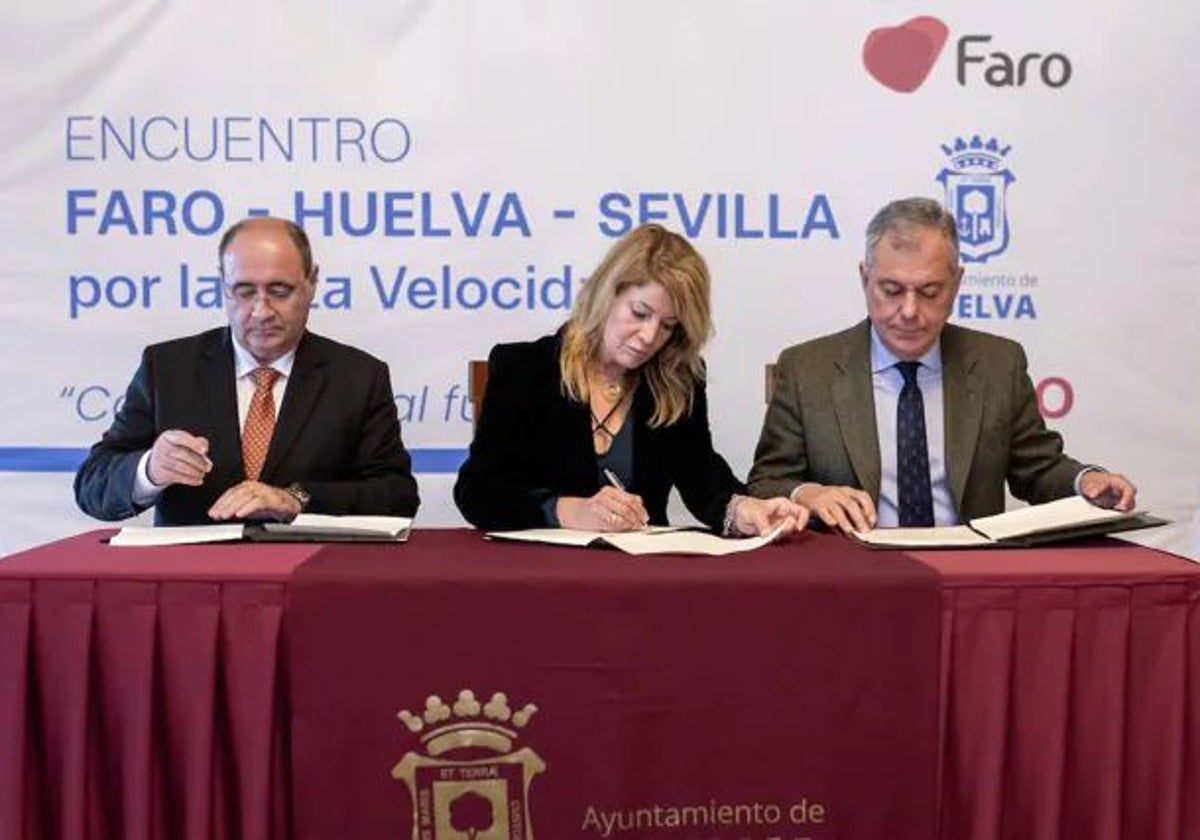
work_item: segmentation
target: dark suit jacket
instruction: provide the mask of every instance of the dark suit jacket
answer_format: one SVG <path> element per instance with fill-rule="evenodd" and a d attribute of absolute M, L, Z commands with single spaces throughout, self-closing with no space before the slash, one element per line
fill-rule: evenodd
<path fill-rule="evenodd" d="M 282 488 L 298 481 L 311 495 L 308 511 L 332 514 L 414 515 L 420 503 L 409 457 L 402 444 L 387 366 L 367 353 L 307 332 L 299 344 L 260 480 Z M 213 469 L 200 487 L 173 485 L 165 489 L 157 502 L 155 520 L 159 524 L 193 524 L 209 522 L 206 511 L 223 492 L 245 479 L 238 419 L 232 339 L 226 327 L 148 347 L 111 427 L 91 450 L 75 477 L 76 502 L 86 513 L 106 521 L 126 518 L 141 512 L 131 499 L 137 462 L 163 430 L 180 429 L 208 438 Z"/>
<path fill-rule="evenodd" d="M 1023 349 L 1011 340 L 948 324 L 941 334 L 946 460 L 950 490 L 961 520 L 1004 512 L 1006 479 L 1014 496 L 1034 504 L 1072 495 L 1074 478 L 1084 465 L 1063 455 L 1062 437 L 1046 428 L 1039 412 Z M 862 488 L 878 502 L 881 471 L 871 374 L 869 322 L 865 321 L 847 330 L 788 348 L 781 354 L 776 368 L 777 385 L 768 408 L 749 481 L 755 496 L 787 495 L 802 481 Z"/>
<path fill-rule="evenodd" d="M 601 487 L 592 439 L 589 406 L 570 401 L 561 391 L 558 359 L 561 340 L 557 334 L 531 343 L 498 344 L 490 354 L 488 384 L 469 457 L 460 469 L 453 495 L 462 514 L 476 527 L 495 530 L 546 526 L 542 503 L 555 496 L 592 497 Z M 667 524 L 667 503 L 670 487 L 676 486 L 689 510 L 707 526 L 720 530 L 731 494 L 746 492 L 725 461 L 713 449 L 707 418 L 706 394 L 703 382 L 697 383 L 692 412 L 671 426 L 650 428 L 653 403 L 648 387 L 637 388 L 627 422 L 632 422 L 634 479 L 628 490 L 641 496 L 653 524 Z"/>

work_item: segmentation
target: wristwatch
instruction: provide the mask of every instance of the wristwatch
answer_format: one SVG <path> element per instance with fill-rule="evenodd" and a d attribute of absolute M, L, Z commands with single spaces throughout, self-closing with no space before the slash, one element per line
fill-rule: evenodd
<path fill-rule="evenodd" d="M 294 498 L 300 506 L 300 512 L 304 512 L 307 508 L 311 500 L 311 495 L 298 483 L 293 483 L 283 490 Z"/>

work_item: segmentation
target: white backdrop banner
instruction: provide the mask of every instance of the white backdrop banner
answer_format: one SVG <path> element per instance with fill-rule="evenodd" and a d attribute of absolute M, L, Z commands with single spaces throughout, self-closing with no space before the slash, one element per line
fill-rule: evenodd
<path fill-rule="evenodd" d="M 386 359 L 422 492 L 421 525 L 461 525 L 449 492 L 472 431 L 466 368 L 499 341 L 538 337 L 559 325 L 584 279 L 613 240 L 644 221 L 659 221 L 693 240 L 713 269 L 717 336 L 707 353 L 715 440 L 738 473 L 747 472 L 763 415 L 763 367 L 785 346 L 849 325 L 865 313 L 856 273 L 866 221 L 886 200 L 915 193 L 942 198 L 958 215 L 967 270 L 953 320 L 1023 341 L 1045 414 L 1078 459 L 1119 468 L 1137 481 L 1146 507 L 1187 522 L 1200 505 L 1200 399 L 1197 395 L 1200 159 L 1200 75 L 1194 69 L 1200 10 L 1195 4 L 998 3 L 596 2 L 365 0 L 347 5 L 301 0 L 250 3 L 117 0 L 46 3 L 16 0 L 0 12 L 0 224 L 4 411 L 0 413 L 0 553 L 96 526 L 74 508 L 70 479 L 85 450 L 109 426 L 144 345 L 223 322 L 215 252 L 221 230 L 243 216 L 265 213 L 293 218 L 311 233 L 323 280 L 309 326 Z"/>

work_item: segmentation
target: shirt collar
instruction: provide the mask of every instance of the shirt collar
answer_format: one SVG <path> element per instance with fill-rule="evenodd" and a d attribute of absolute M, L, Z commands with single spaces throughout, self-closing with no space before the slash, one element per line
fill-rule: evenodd
<path fill-rule="evenodd" d="M 873 324 L 870 325 L 872 374 L 877 373 L 893 367 L 901 360 L 886 347 L 877 332 Z M 921 357 L 917 360 L 922 365 L 932 370 L 940 373 L 942 369 L 942 359 L 939 340 Z"/>
<path fill-rule="evenodd" d="M 241 379 L 250 375 L 256 369 L 262 366 L 233 336 L 232 344 L 235 358 L 235 379 Z M 295 348 L 272 362 L 267 366 L 276 370 L 285 378 L 289 376 L 295 360 L 296 350 Z"/>

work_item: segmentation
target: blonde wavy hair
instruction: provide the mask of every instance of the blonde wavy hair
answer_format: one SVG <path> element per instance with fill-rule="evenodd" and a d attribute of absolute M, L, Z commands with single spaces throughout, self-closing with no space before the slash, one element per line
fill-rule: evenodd
<path fill-rule="evenodd" d="M 691 410 L 696 384 L 704 375 L 700 351 L 713 332 L 710 308 L 710 277 L 704 260 L 686 239 L 656 224 L 645 224 L 629 232 L 615 243 L 579 293 L 566 326 L 559 360 L 563 393 L 580 404 L 588 401 L 587 367 L 597 357 L 614 300 L 627 288 L 657 282 L 665 288 L 675 307 L 679 323 L 666 345 L 638 370 L 638 377 L 649 389 L 655 405 L 649 425 L 656 427 L 675 423 Z"/>

